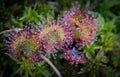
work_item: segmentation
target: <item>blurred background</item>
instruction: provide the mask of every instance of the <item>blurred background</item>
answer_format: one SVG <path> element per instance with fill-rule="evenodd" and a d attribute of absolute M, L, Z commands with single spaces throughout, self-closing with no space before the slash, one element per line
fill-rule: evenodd
<path fill-rule="evenodd" d="M 59 15 L 63 14 L 63 12 L 68 10 L 73 6 L 78 5 L 81 9 L 85 9 L 89 10 L 90 14 L 93 14 L 100 20 L 99 25 L 103 25 L 103 26 L 98 32 L 96 37 L 101 38 L 94 42 L 96 43 L 94 45 L 92 44 L 88 47 L 83 49 L 86 54 L 88 59 L 89 57 L 91 61 L 84 65 L 75 66 L 70 64 L 64 60 L 58 57 L 55 59 L 52 57 L 49 58 L 55 65 L 60 71 L 63 76 L 64 77 L 120 77 L 120 0 L 0 0 L 0 49 L 0 77 L 9 77 L 11 76 L 19 69 L 20 65 L 18 64 L 7 55 L 4 53 L 6 52 L 4 40 L 2 32 L 13 28 L 21 28 L 25 25 L 31 23 L 35 24 L 36 25 L 42 25 L 50 22 L 57 19 Z M 45 63 L 41 63 L 41 64 L 36 65 L 36 69 L 35 71 L 31 70 L 33 72 L 31 76 L 28 73 L 28 77 L 56 77 L 56 75 L 49 65 Z M 13 76 L 16 77 L 27 77 L 24 75 L 25 73 L 20 73 L 20 72 Z M 102 52 L 99 48 L 100 47 L 104 48 Z M 105 57 L 102 60 L 101 57 Z M 100 50 L 100 52 L 95 51 Z M 95 58 L 97 58 L 97 63 Z M 101 58 L 99 60 L 98 56 L 99 57 Z M 25 72 L 25 70 L 21 71 Z M 56 54 L 59 55 L 59 54 L 60 53 Z M 107 61 L 106 59 L 107 56 Z"/>

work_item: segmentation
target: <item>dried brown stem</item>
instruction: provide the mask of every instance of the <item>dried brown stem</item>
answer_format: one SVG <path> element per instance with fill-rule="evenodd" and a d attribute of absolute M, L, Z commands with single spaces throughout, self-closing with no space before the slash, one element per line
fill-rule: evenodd
<path fill-rule="evenodd" d="M 14 31 L 20 31 L 24 29 L 20 28 L 14 28 L 16 29 L 11 29 L 0 32 L 0 35 L 6 33 Z"/>
<path fill-rule="evenodd" d="M 62 76 L 59 71 L 53 64 L 50 60 L 45 57 L 46 56 L 41 55 L 41 58 L 49 64 L 53 69 L 56 73 L 58 77 L 62 77 Z"/>

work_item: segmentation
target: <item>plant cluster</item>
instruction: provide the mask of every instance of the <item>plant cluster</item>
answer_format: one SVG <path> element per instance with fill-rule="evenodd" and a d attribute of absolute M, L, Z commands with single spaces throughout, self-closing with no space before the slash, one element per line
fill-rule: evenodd
<path fill-rule="evenodd" d="M 47 0 L 34 0 L 36 1 L 27 0 L 18 2 L 14 2 L 15 0 L 11 1 L 1 0 L 0 3 L 0 11 L 1 15 L 0 26 L 0 35 L 2 35 L 0 42 L 0 49 L 1 47 L 0 54 L 1 58 L 0 59 L 1 63 L 0 68 L 0 76 L 3 77 L 41 77 L 98 77 L 120 77 L 120 58 L 119 53 L 120 47 L 119 26 L 116 24 L 119 24 L 119 12 L 118 8 L 120 3 L 116 0 L 102 0 L 104 1 L 98 0 L 95 1 L 91 0 L 84 1 L 74 0 L 56 0 L 58 1 L 51 0 L 45 1 Z M 70 8 L 72 5 L 77 7 Z M 14 3 L 8 3 L 12 1 Z M 83 7 L 84 9 L 79 10 Z M 19 4 L 23 4 L 22 6 Z M 89 10 L 92 9 L 92 11 Z"/>
<path fill-rule="evenodd" d="M 81 11 L 77 7 L 73 7 L 71 10 L 64 14 L 64 17 L 59 20 L 51 22 L 52 23 L 47 24 L 44 26 L 39 26 L 33 27 L 33 25 L 28 25 L 20 31 L 15 31 L 9 34 L 5 34 L 8 36 L 8 40 L 7 41 L 8 47 L 10 54 L 16 58 L 21 59 L 24 57 L 29 59 L 33 62 L 39 61 L 39 54 L 41 54 L 50 53 L 55 54 L 56 49 L 57 50 L 62 50 L 64 54 L 64 57 L 68 60 L 73 64 L 85 63 L 86 61 L 84 54 L 84 52 L 79 52 L 77 48 L 84 45 L 91 43 L 95 36 L 96 31 L 97 27 L 97 21 L 94 17 L 90 16 L 87 12 Z"/>

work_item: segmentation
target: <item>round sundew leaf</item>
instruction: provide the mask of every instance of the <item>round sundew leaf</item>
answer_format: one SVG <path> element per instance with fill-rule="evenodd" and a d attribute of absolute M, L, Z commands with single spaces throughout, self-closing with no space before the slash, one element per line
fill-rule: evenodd
<path fill-rule="evenodd" d="M 60 27 L 56 25 L 56 26 L 47 27 L 41 31 L 40 35 L 41 39 L 42 37 L 46 43 L 46 45 L 45 45 L 48 51 L 49 49 L 51 51 L 52 50 L 53 52 L 55 44 L 56 43 L 60 44 L 59 43 L 61 40 L 62 42 L 65 36 L 64 31 L 60 28 L 62 27 Z"/>
<path fill-rule="evenodd" d="M 28 37 L 21 35 L 23 36 L 18 36 L 18 38 L 16 38 L 12 44 L 11 45 L 11 46 L 13 49 L 14 50 L 20 55 L 24 54 L 27 55 L 32 52 L 35 51 L 37 51 L 39 49 L 39 45 L 37 43 L 37 39 L 35 37 L 27 38 Z"/>
<path fill-rule="evenodd" d="M 37 34 L 31 33 L 28 34 L 28 31 L 30 30 L 24 29 L 23 30 L 17 33 L 14 33 L 14 35 L 8 37 L 10 38 L 8 44 L 7 42 L 8 45 L 9 53 L 14 57 L 20 60 L 22 60 L 22 58 L 28 59 L 30 56 L 35 55 L 32 53 L 39 51 L 37 50 L 42 49 L 42 46 L 41 41 L 38 36 Z M 40 55 L 39 53 L 38 55 Z M 32 60 L 34 60 L 33 58 Z"/>
<path fill-rule="evenodd" d="M 43 28 L 41 29 L 39 33 L 39 37 L 44 40 L 45 43 L 44 44 L 45 50 L 43 51 L 47 52 L 51 51 L 49 52 L 53 52 L 57 49 L 55 48 L 60 48 L 61 47 L 66 43 L 68 43 L 68 40 L 70 42 L 72 38 L 71 37 L 71 31 L 69 30 L 70 29 L 65 26 L 60 24 L 62 23 L 59 22 L 53 22 L 49 24 L 48 24 Z"/>
<path fill-rule="evenodd" d="M 86 58 L 83 52 L 78 51 L 74 46 L 72 49 L 67 48 L 63 48 L 63 51 L 65 59 L 67 60 L 72 64 L 81 64 L 86 63 Z"/>
<path fill-rule="evenodd" d="M 97 28 L 97 23 L 96 19 L 87 13 L 87 11 L 80 11 L 79 8 L 75 7 L 71 8 L 68 12 L 65 13 L 63 18 L 61 19 L 63 23 L 67 26 L 71 26 L 70 27 L 72 31 L 72 35 L 74 35 L 72 37 L 74 41 L 77 41 L 77 43 L 84 44 L 82 45 L 90 43 L 93 39 L 95 37 L 95 33 Z"/>

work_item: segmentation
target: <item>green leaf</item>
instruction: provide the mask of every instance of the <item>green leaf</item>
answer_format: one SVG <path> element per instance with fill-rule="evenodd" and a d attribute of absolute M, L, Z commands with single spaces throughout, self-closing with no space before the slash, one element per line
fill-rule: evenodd
<path fill-rule="evenodd" d="M 104 51 L 100 50 L 97 54 L 95 58 L 96 61 L 100 62 L 102 58 L 104 55 Z"/>
<path fill-rule="evenodd" d="M 86 57 L 90 60 L 92 60 L 92 54 L 91 56 L 90 52 L 85 52 Z"/>
<path fill-rule="evenodd" d="M 100 26 L 104 26 L 105 22 L 104 18 L 100 15 L 98 17 L 98 25 Z"/>

